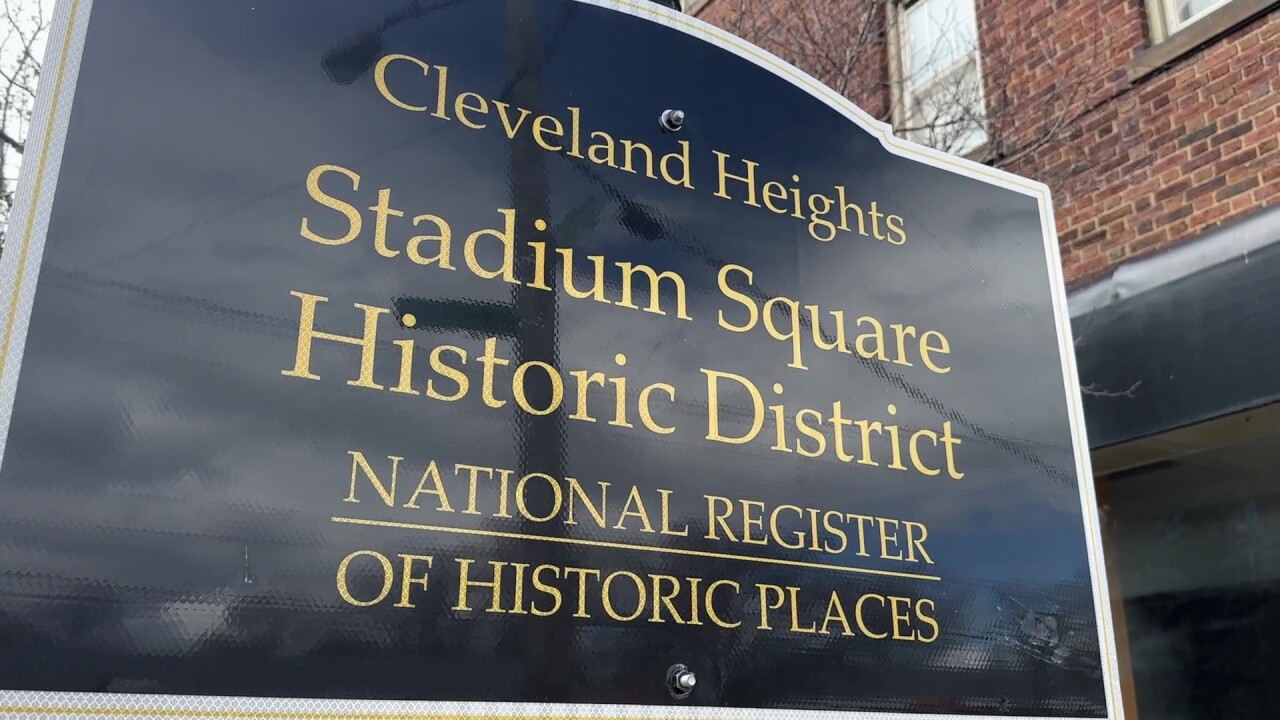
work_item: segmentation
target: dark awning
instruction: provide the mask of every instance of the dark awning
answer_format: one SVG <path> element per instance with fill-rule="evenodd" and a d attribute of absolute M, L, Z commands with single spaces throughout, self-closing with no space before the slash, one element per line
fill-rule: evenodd
<path fill-rule="evenodd" d="M 1131 396 L 1105 397 L 1086 395 L 1084 404 L 1091 447 L 1102 448 L 1280 400 L 1280 208 L 1279 204 L 1203 234 L 1192 242 L 1154 256 L 1119 266 L 1111 276 L 1071 294 L 1069 298 L 1081 383 L 1098 391 L 1122 392 L 1141 382 Z"/>

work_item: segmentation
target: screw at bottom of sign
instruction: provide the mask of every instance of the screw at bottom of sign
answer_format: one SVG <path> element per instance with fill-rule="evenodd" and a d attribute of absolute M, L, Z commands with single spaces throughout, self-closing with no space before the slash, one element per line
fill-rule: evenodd
<path fill-rule="evenodd" d="M 669 668 L 666 675 L 668 692 L 676 699 L 683 699 L 689 697 L 697 683 L 696 674 L 683 664 L 676 664 Z"/>

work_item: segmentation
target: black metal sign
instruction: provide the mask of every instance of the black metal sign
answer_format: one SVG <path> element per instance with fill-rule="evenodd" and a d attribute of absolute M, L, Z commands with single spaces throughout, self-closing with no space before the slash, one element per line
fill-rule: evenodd
<path fill-rule="evenodd" d="M 694 716 L 803 710 L 1115 718 L 1108 616 L 1047 191 L 1037 184 L 908 144 L 799 72 L 704 24 L 647 3 L 550 0 L 249 2 L 244 0 L 63 1 L 3 264 L 5 441 L 0 479 L 0 711 L 270 717 L 554 714 L 634 717 L 647 706 L 678 705 Z"/>

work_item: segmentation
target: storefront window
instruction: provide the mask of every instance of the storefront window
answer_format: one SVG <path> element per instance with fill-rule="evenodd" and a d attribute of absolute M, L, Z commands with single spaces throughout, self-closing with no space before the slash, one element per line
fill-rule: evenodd
<path fill-rule="evenodd" d="M 1122 641 L 1121 655 L 1129 655 L 1125 690 L 1140 720 L 1196 720 L 1276 717 L 1280 710 L 1280 685 L 1272 675 L 1280 663 L 1280 475 L 1280 433 L 1269 433 L 1099 478 L 1101 508 L 1109 535 L 1111 592 L 1120 599 L 1115 627 Z"/>

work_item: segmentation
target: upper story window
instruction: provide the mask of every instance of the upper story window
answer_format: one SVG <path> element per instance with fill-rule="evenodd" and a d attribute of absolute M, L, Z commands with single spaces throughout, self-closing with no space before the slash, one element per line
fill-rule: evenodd
<path fill-rule="evenodd" d="M 1228 4 L 1233 0 L 1153 0 L 1152 7 L 1156 27 L 1154 29 L 1157 40 L 1166 38 L 1184 29 L 1190 25 L 1202 19 L 1223 6 Z"/>
<path fill-rule="evenodd" d="M 962 154 L 982 146 L 987 141 L 985 109 L 974 0 L 918 0 L 905 6 L 899 17 L 899 53 L 901 73 L 901 110 L 898 114 L 898 126 L 905 136 L 915 141 L 952 153 Z"/>

